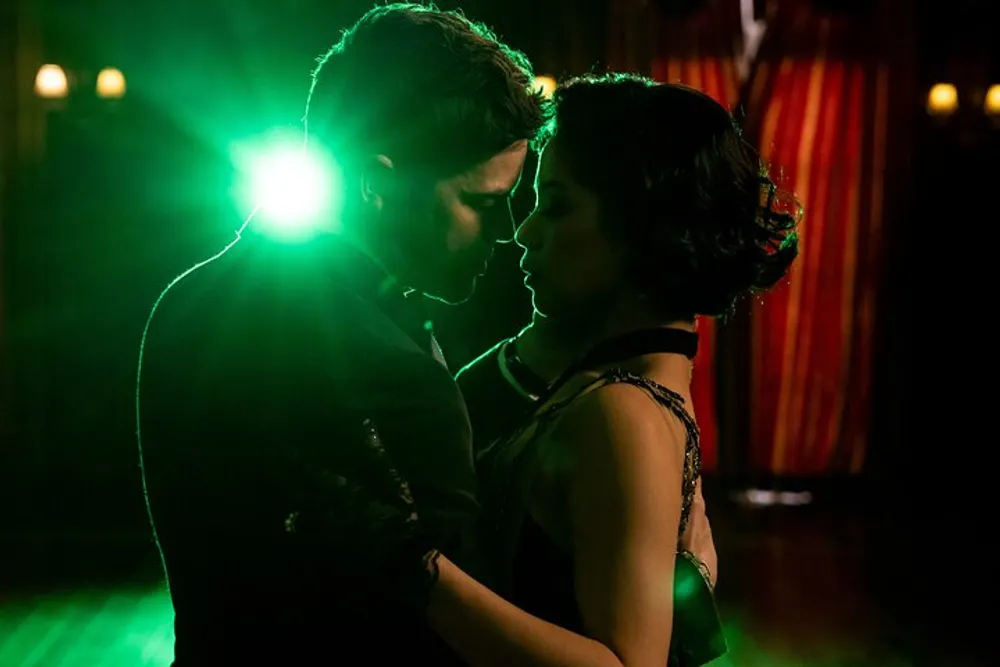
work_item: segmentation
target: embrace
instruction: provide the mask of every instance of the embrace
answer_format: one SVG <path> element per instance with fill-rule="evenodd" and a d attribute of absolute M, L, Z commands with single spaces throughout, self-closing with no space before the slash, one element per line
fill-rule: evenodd
<path fill-rule="evenodd" d="M 305 116 L 308 139 L 335 154 L 344 176 L 340 230 L 299 245 L 277 245 L 248 232 L 229 250 L 171 286 L 151 317 L 140 358 L 138 414 L 142 471 L 152 529 L 162 556 L 175 612 L 175 665 L 398 665 L 695 667 L 717 658 L 727 650 L 713 596 L 718 564 L 701 490 L 699 432 L 689 389 L 697 345 L 696 316 L 725 316 L 740 298 L 778 283 L 797 255 L 796 216 L 774 210 L 775 185 L 727 110 L 698 90 L 618 72 L 564 80 L 549 100 L 534 88 L 530 62 L 483 26 L 459 14 L 411 4 L 389 4 L 366 12 L 319 61 Z M 535 310 L 531 324 L 454 375 L 449 369 L 422 309 L 426 297 L 457 304 L 470 297 L 497 244 L 512 241 L 523 249 L 522 267 Z M 526 220 L 513 220 L 510 201 L 529 151 L 538 151 L 534 209 Z"/>

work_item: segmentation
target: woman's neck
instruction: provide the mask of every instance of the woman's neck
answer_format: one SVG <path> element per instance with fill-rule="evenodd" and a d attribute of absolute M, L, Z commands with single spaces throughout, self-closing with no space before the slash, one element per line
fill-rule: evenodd
<path fill-rule="evenodd" d="M 674 328 L 690 331 L 695 331 L 694 323 L 681 320 L 668 320 L 654 310 L 646 299 L 632 295 L 626 295 L 616 301 L 601 320 L 586 328 L 588 335 L 580 337 L 578 342 L 580 355 L 603 341 L 637 331 L 658 328 Z"/>
<path fill-rule="evenodd" d="M 599 322 L 592 322 L 585 326 L 571 326 L 565 322 L 559 322 L 535 313 L 531 323 L 517 338 L 517 352 L 523 363 L 536 374 L 550 382 L 559 377 L 569 366 L 602 341 L 636 331 L 664 327 L 693 331 L 697 328 L 692 322 L 680 320 L 669 321 L 656 314 L 643 299 L 635 298 L 619 300 Z"/>
<path fill-rule="evenodd" d="M 534 373 L 547 382 L 553 382 L 575 360 L 580 352 L 581 342 L 572 328 L 551 318 L 542 315 L 535 311 L 530 324 L 518 334 L 516 341 L 516 352 L 521 361 Z"/>

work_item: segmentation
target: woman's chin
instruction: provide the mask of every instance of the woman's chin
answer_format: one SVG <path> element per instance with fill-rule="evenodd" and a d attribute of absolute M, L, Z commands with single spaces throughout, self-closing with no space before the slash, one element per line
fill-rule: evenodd
<path fill-rule="evenodd" d="M 550 317 L 554 315 L 553 311 L 552 304 L 547 302 L 543 296 L 540 296 L 536 290 L 532 289 L 532 304 L 535 312 L 536 312 L 543 317 Z"/>

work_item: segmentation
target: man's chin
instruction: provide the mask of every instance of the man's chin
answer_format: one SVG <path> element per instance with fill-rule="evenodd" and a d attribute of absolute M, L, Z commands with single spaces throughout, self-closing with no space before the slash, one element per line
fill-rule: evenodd
<path fill-rule="evenodd" d="M 474 295 L 477 283 L 477 277 L 470 280 L 458 281 L 457 280 L 447 285 L 440 286 L 438 289 L 430 290 L 424 292 L 425 296 L 449 305 L 459 305 L 465 303 Z"/>

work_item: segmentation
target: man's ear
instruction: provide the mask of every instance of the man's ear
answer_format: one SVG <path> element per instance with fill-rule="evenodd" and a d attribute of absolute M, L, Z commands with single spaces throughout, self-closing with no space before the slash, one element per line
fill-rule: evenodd
<path fill-rule="evenodd" d="M 362 200 L 369 206 L 381 211 L 387 198 L 391 197 L 395 187 L 395 180 L 396 176 L 392 160 L 386 156 L 381 154 L 371 156 L 366 162 L 362 171 L 361 188 Z"/>

